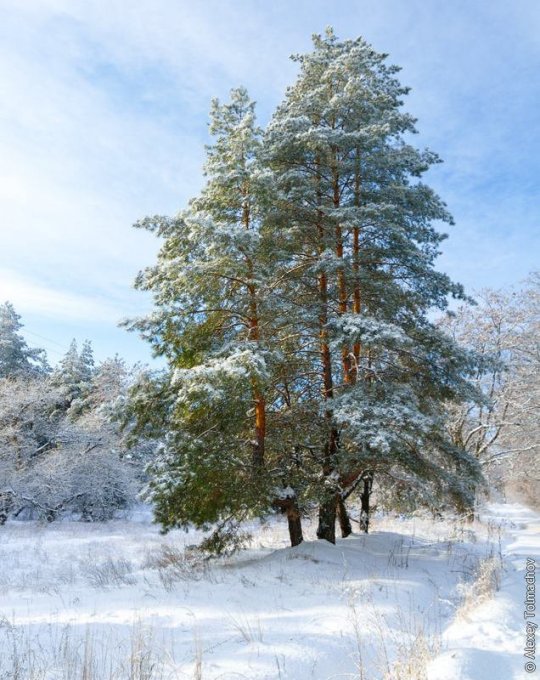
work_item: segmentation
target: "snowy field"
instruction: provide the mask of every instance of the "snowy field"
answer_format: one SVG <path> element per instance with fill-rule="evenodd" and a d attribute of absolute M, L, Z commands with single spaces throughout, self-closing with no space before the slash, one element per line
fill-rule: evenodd
<path fill-rule="evenodd" d="M 101 524 L 62 523 L 47 525 L 11 521 L 0 529 L 0 645 L 0 679 L 5 680 L 166 680 L 175 678 L 228 680 L 319 679 L 396 680 L 427 677 L 431 680 L 478 678 L 506 680 L 521 677 L 523 640 L 522 612 L 524 553 L 538 555 L 538 518 L 517 505 L 492 507 L 488 516 L 471 526 L 459 522 L 375 517 L 370 535 L 356 535 L 332 545 L 311 539 L 296 548 L 288 548 L 285 521 L 274 521 L 254 528 L 251 546 L 234 557 L 204 562 L 190 547 L 200 539 L 198 534 L 175 531 L 163 537 L 146 515 Z M 305 532 L 313 539 L 314 524 Z M 501 592 L 493 593 L 500 581 Z"/>

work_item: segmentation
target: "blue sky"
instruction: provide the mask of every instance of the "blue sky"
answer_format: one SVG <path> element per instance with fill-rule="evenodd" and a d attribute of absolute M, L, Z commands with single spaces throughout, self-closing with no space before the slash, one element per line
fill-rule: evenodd
<path fill-rule="evenodd" d="M 214 95 L 224 99 L 232 86 L 245 85 L 258 102 L 260 123 L 265 123 L 297 70 L 287 56 L 310 49 L 310 35 L 332 24 L 340 38 L 363 36 L 402 68 L 401 80 L 413 88 L 405 108 L 419 118 L 417 144 L 437 151 L 446 163 L 431 170 L 426 180 L 439 191 L 456 219 L 438 265 L 469 290 L 515 284 L 540 265 L 539 190 L 540 178 L 540 3 L 535 0 L 407 0 L 272 0 L 187 1 L 173 0 L 0 0 L 0 300 L 10 299 L 23 317 L 29 342 L 46 348 L 53 364 L 66 350 L 71 338 L 92 339 L 98 359 L 118 352 L 130 361 L 151 359 L 144 342 L 116 326 L 119 319 L 149 310 L 149 300 L 130 287 L 138 270 L 154 260 L 158 244 L 154 237 L 131 228 L 132 222 L 148 214 L 170 214 L 183 207 L 200 187 L 209 102 Z"/>

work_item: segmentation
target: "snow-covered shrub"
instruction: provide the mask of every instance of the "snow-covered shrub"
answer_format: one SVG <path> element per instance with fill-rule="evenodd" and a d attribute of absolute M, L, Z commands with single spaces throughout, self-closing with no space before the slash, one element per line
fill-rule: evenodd
<path fill-rule="evenodd" d="M 136 500 L 143 481 L 144 460 L 148 447 L 143 444 L 128 451 L 124 435 L 112 417 L 130 381 L 130 372 L 119 359 L 108 360 L 94 370 L 89 343 L 84 344 L 80 357 L 73 342 L 66 359 L 52 375 L 41 373 L 8 376 L 0 379 L 0 526 L 9 518 L 54 520 L 70 514 L 84 521 L 99 521 L 111 519 L 117 511 L 129 508 Z"/>

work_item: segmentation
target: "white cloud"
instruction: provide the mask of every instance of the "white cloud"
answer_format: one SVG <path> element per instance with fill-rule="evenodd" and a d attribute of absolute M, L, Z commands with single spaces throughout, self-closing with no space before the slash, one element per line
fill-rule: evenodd
<path fill-rule="evenodd" d="M 83 321 L 91 323 L 111 323 L 116 324 L 125 311 L 107 300 L 95 297 L 46 286 L 41 282 L 22 276 L 16 272 L 0 269 L 0 289 L 1 303 L 8 301 L 12 302 L 19 313 L 24 314 L 37 314 L 46 318 L 73 321 Z"/>

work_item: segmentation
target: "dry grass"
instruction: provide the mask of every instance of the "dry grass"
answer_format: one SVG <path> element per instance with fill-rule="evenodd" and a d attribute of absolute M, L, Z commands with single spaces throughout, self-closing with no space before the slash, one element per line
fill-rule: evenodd
<path fill-rule="evenodd" d="M 206 576 L 209 570 L 207 561 L 202 553 L 196 549 L 190 549 L 180 550 L 168 544 L 163 544 L 154 550 L 148 553 L 142 567 L 144 568 L 156 570 L 163 587 L 168 591 L 173 590 L 175 583 L 192 580 L 200 580 Z"/>
<path fill-rule="evenodd" d="M 133 574 L 133 564 L 128 560 L 122 557 L 114 558 L 110 556 L 102 560 L 86 560 L 80 564 L 80 569 L 81 573 L 89 585 L 95 588 L 99 588 L 118 587 L 124 585 L 132 585 L 136 583 L 136 579 Z"/>
<path fill-rule="evenodd" d="M 139 623 L 133 625 L 127 637 L 119 640 L 112 630 L 87 627 L 83 631 L 69 625 L 37 635 L 30 627 L 13 625 L 1 618 L 0 623 L 0 637 L 7 636 L 9 644 L 3 644 L 3 649 L 10 652 L 0 655 L 0 680 L 176 680 L 180 677 L 189 680 L 203 680 L 202 646 L 196 637 L 193 660 L 188 669 L 179 670 L 172 660 L 172 651 L 158 641 L 152 629 Z"/>
<path fill-rule="evenodd" d="M 421 628 L 414 633 L 408 633 L 405 642 L 401 641 L 396 644 L 397 652 L 397 660 L 387 668 L 383 676 L 383 680 L 428 680 L 427 669 L 430 662 L 436 656 L 440 649 L 441 643 L 440 636 L 428 634 Z"/>
<path fill-rule="evenodd" d="M 427 680 L 429 663 L 441 652 L 442 632 L 431 628 L 412 606 L 399 612 L 399 625 L 387 620 L 372 604 L 369 591 L 362 594 L 362 616 L 360 617 L 354 602 L 349 602 L 352 626 L 356 643 L 355 651 L 358 680 Z M 456 617 L 466 617 L 472 609 L 491 597 L 499 589 L 502 566 L 502 530 L 500 524 L 475 522 L 473 527 L 457 519 L 445 525 L 433 525 L 433 537 L 444 552 L 452 571 L 461 573 L 462 583 L 460 589 L 461 601 L 454 612 Z M 407 542 L 403 537 L 391 546 L 388 557 L 388 569 L 408 569 L 410 560 L 411 546 L 410 537 Z M 466 544 L 478 544 L 479 537 L 486 542 L 490 552 L 483 557 L 466 548 Z M 363 630 L 367 627 L 376 633 L 369 642 L 365 643 Z M 395 529 L 394 522 L 389 520 L 390 528 Z M 366 670 L 366 666 L 372 669 L 371 673 Z M 375 675 L 371 674 L 377 668 Z"/>
<path fill-rule="evenodd" d="M 396 628 L 379 610 L 374 604 L 370 590 L 362 590 L 360 610 L 352 597 L 349 601 L 349 619 L 354 632 L 357 675 L 358 680 L 427 680 L 427 670 L 429 662 L 435 657 L 441 647 L 441 633 L 430 631 L 425 627 L 423 619 L 410 601 L 408 611 L 401 611 L 398 615 L 398 624 Z M 371 672 L 366 671 L 366 667 L 371 667 Z M 368 633 L 366 643 L 363 636 Z M 375 667 L 376 675 L 372 674 Z"/>
<path fill-rule="evenodd" d="M 472 610 L 487 600 L 493 597 L 500 587 L 500 582 L 502 565 L 500 556 L 492 554 L 478 561 L 473 580 L 462 588 L 463 600 L 457 611 L 456 616 L 458 618 L 466 619 Z"/>
<path fill-rule="evenodd" d="M 243 614 L 239 614 L 235 616 L 231 615 L 228 617 L 234 630 L 239 634 L 242 640 L 248 644 L 255 642 L 263 643 L 263 632 L 259 616 L 254 619 Z"/>

